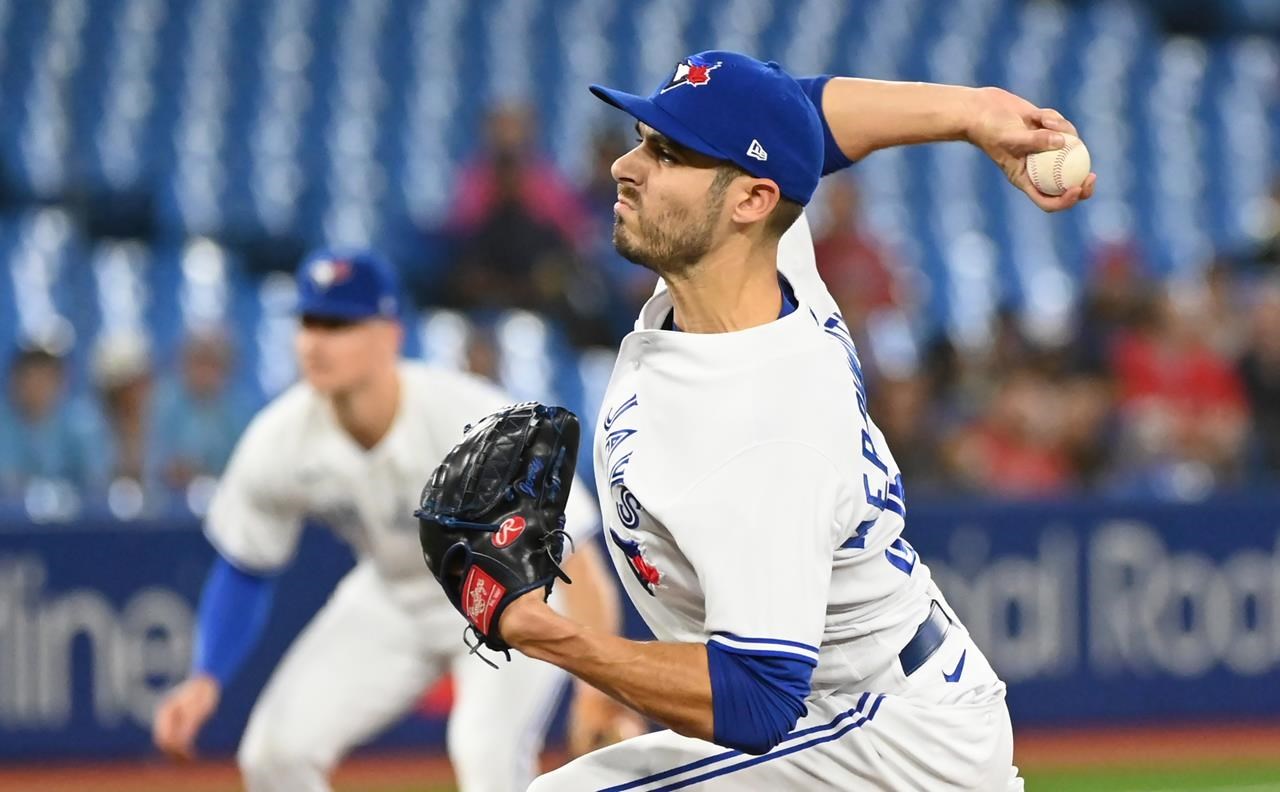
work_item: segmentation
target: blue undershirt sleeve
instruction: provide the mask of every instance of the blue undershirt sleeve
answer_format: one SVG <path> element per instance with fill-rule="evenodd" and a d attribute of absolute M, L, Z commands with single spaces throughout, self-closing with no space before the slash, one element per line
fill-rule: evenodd
<path fill-rule="evenodd" d="M 268 620 L 275 589 L 274 578 L 249 573 L 239 569 L 219 555 L 213 565 L 202 592 L 198 613 L 193 667 L 194 671 L 211 675 L 225 688 L 257 644 Z"/>
<path fill-rule="evenodd" d="M 765 656 L 737 651 L 715 642 L 708 642 L 707 647 L 713 703 L 714 743 L 750 754 L 766 754 L 789 733 L 806 710 L 804 702 L 809 693 L 814 662 L 802 658 L 777 655 Z"/>
<path fill-rule="evenodd" d="M 798 78 L 798 82 L 818 111 L 822 124 L 824 140 L 824 161 L 821 175 L 825 176 L 851 166 L 853 162 L 841 150 L 836 142 L 823 111 L 822 97 L 827 83 L 832 79 L 832 75 L 823 75 L 814 77 Z"/>

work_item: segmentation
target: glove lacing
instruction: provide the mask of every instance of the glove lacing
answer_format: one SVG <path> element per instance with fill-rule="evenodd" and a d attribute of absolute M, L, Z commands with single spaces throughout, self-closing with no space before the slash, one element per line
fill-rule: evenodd
<path fill-rule="evenodd" d="M 484 642 L 484 636 L 478 629 L 470 624 L 466 624 L 463 635 L 463 642 L 469 649 L 468 654 L 477 657 L 495 670 L 499 669 L 498 665 L 479 651 L 483 648 L 488 648 Z M 510 650 L 501 648 L 500 652 L 504 655 L 507 662 L 511 662 Z"/>

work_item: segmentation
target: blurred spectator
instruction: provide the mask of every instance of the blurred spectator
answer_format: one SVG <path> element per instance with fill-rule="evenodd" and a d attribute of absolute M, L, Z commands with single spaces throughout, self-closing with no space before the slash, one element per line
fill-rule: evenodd
<path fill-rule="evenodd" d="M 1146 266 L 1136 245 L 1131 243 L 1115 243 L 1098 250 L 1091 262 L 1075 340 L 1072 346 L 1075 369 L 1106 376 L 1110 371 L 1113 346 L 1120 335 L 1131 329 L 1148 307 L 1152 285 L 1146 276 Z"/>
<path fill-rule="evenodd" d="M 1255 256 L 1257 267 L 1272 272 L 1280 271 L 1280 177 L 1272 183 L 1270 194 L 1263 208 L 1262 227 L 1262 239 Z"/>
<path fill-rule="evenodd" d="M 991 330 L 992 337 L 983 362 L 991 380 L 997 379 L 1005 372 L 1011 372 L 1035 362 L 1043 362 L 1050 357 L 1047 350 L 1035 347 L 1024 331 L 1018 312 L 1007 306 L 1002 306 L 996 311 Z"/>
<path fill-rule="evenodd" d="M 512 153 L 502 153 L 492 161 L 496 192 L 488 214 L 480 218 L 478 224 L 459 239 L 457 255 L 449 279 L 452 304 L 465 309 L 495 309 L 517 307 L 540 313 L 558 321 L 578 346 L 608 342 L 608 332 L 602 329 L 604 300 L 583 298 L 583 275 L 580 260 L 569 243 L 555 227 L 529 210 L 520 193 L 525 164 Z"/>
<path fill-rule="evenodd" d="M 944 489 L 944 471 L 937 452 L 936 439 L 941 433 L 937 399 L 933 398 L 928 380 L 923 375 L 914 374 L 909 376 L 878 379 L 868 391 L 871 402 L 871 414 L 884 435 L 892 454 L 900 469 L 909 492 L 935 494 Z"/>
<path fill-rule="evenodd" d="M 164 484 L 175 489 L 185 488 L 197 477 L 216 478 L 222 471 L 237 440 L 252 414 L 252 406 L 232 392 L 229 384 L 231 353 L 226 337 L 214 332 L 189 336 L 183 351 L 181 378 L 162 381 L 157 387 L 154 425 L 156 466 Z"/>
<path fill-rule="evenodd" d="M 1250 345 L 1241 360 L 1239 370 L 1253 413 L 1253 430 L 1251 434 L 1259 464 L 1271 476 L 1280 475 L 1280 279 L 1273 278 L 1257 291 L 1250 315 Z"/>
<path fill-rule="evenodd" d="M 1240 472 L 1247 419 L 1244 388 L 1231 360 L 1217 352 L 1210 343 L 1208 302 L 1202 289 L 1168 288 L 1155 302 L 1153 309 L 1135 329 L 1122 336 L 1114 346 L 1113 367 L 1116 383 L 1122 445 L 1118 480 L 1123 489 L 1179 497 L 1194 497 L 1212 483 L 1228 480 Z"/>
<path fill-rule="evenodd" d="M 44 481 L 81 489 L 91 489 L 101 484 L 105 476 L 90 414 L 66 402 L 64 360 L 57 355 L 41 347 L 19 350 L 10 361 L 8 403 L 0 406 L 0 496 L 21 498 L 31 483 Z"/>
<path fill-rule="evenodd" d="M 960 394 L 963 392 L 964 364 L 959 351 L 955 344 L 944 335 L 938 335 L 925 344 L 921 367 L 927 383 L 929 398 L 951 424 L 972 416 Z"/>
<path fill-rule="evenodd" d="M 949 467 L 958 484 L 982 493 L 1002 497 L 1042 497 L 1062 492 L 1072 484 L 1071 464 L 1061 442 L 1060 429 L 1061 401 L 1053 383 L 1036 369 L 1025 367 L 1008 373 L 999 385 L 987 410 L 980 420 L 959 432 L 948 444 L 945 450 Z"/>
<path fill-rule="evenodd" d="M 1076 483 L 1084 487 L 1094 487 L 1105 473 L 1110 460 L 1115 417 L 1113 407 L 1114 396 L 1110 381 L 1103 377 L 1077 373 L 1055 383 L 1058 403 L 1057 426 L 1061 447 Z"/>
<path fill-rule="evenodd" d="M 1206 342 L 1218 354 L 1229 359 L 1239 359 L 1248 341 L 1248 330 L 1238 303 L 1238 282 L 1230 262 L 1226 257 L 1217 257 L 1205 271 L 1203 299 L 1205 313 L 1203 331 Z"/>
<path fill-rule="evenodd" d="M 461 167 L 454 192 L 454 200 L 447 224 L 453 234 L 464 236 L 477 232 L 505 204 L 514 204 L 539 225 L 548 227 L 567 243 L 576 246 L 584 243 L 589 229 L 589 220 L 571 184 L 537 149 L 535 142 L 535 118 L 527 106 L 510 104 L 496 107 L 486 117 L 484 147 L 472 160 Z"/>
<path fill-rule="evenodd" d="M 133 482 L 140 487 L 155 480 L 151 474 L 154 463 L 149 447 L 152 435 L 150 430 L 152 379 L 149 344 L 140 333 L 127 331 L 108 334 L 99 339 L 94 350 L 92 362 L 92 375 L 100 397 L 105 423 L 100 454 L 109 461 L 109 478 L 112 484 L 122 480 Z"/>
<path fill-rule="evenodd" d="M 460 236 L 458 253 L 452 274 L 453 296 L 465 307 L 499 307 L 516 306 L 538 310 L 562 288 L 572 268 L 573 250 L 556 228 L 529 210 L 519 195 L 523 164 L 513 154 L 503 154 L 493 161 L 494 188 L 493 201 L 482 216 Z"/>
<path fill-rule="evenodd" d="M 866 337 L 862 331 L 871 312 L 884 308 L 904 306 L 906 301 L 897 271 L 897 266 L 886 249 L 863 224 L 861 216 L 861 201 L 857 183 L 851 175 L 839 174 L 827 178 L 823 184 L 823 210 L 813 229 L 815 254 L 819 272 L 839 306 L 851 330 L 857 337 Z"/>

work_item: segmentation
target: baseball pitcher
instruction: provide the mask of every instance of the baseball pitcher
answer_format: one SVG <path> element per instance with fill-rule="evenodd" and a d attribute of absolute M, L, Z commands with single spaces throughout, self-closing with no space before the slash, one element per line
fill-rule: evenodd
<path fill-rule="evenodd" d="M 803 211 L 821 176 L 886 145 L 966 138 L 981 147 L 1044 210 L 1064 209 L 1091 195 L 1094 177 L 1058 196 L 1041 195 L 1026 179 L 1024 156 L 1061 145 L 1059 134 L 1074 131 L 1059 115 L 1000 91 L 827 78 L 795 81 L 777 65 L 715 50 L 689 57 L 647 98 L 593 85 L 593 93 L 635 117 L 639 144 L 612 165 L 618 188 L 613 242 L 625 257 L 662 275 L 663 282 L 622 344 L 595 431 L 594 464 L 610 554 L 628 594 L 659 640 L 636 642 L 600 633 L 546 607 L 543 587 L 480 611 L 491 640 L 559 666 L 668 728 L 592 752 L 533 782 L 536 792 L 571 790 L 1020 790 L 1004 688 L 904 535 L 909 500 L 897 464 L 869 413 L 861 365 L 844 320 L 817 274 Z"/>

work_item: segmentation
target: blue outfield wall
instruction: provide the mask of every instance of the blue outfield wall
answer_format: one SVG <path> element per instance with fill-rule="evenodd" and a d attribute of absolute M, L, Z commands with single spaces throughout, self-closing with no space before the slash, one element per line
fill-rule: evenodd
<path fill-rule="evenodd" d="M 906 535 L 1006 680 L 1016 726 L 1280 718 L 1280 495 L 1216 500 L 1197 504 L 1079 502 L 1031 504 L 956 502 L 910 505 Z M 160 694 L 183 675 L 189 663 L 194 606 L 212 554 L 192 518 L 122 525 L 107 518 L 86 518 L 72 525 L 34 525 L 12 514 L 0 515 L 0 760 L 146 755 L 152 751 L 146 724 Z M 199 742 L 214 754 L 232 751 L 256 694 L 283 650 L 351 564 L 350 554 L 323 530 L 308 529 L 294 565 L 282 578 L 268 637 L 224 698 L 222 708 Z M 380 739 L 382 746 L 442 745 L 443 723 L 415 715 Z M 629 630 L 645 634 L 632 612 Z M 760 585 L 773 585 L 765 570 Z"/>

